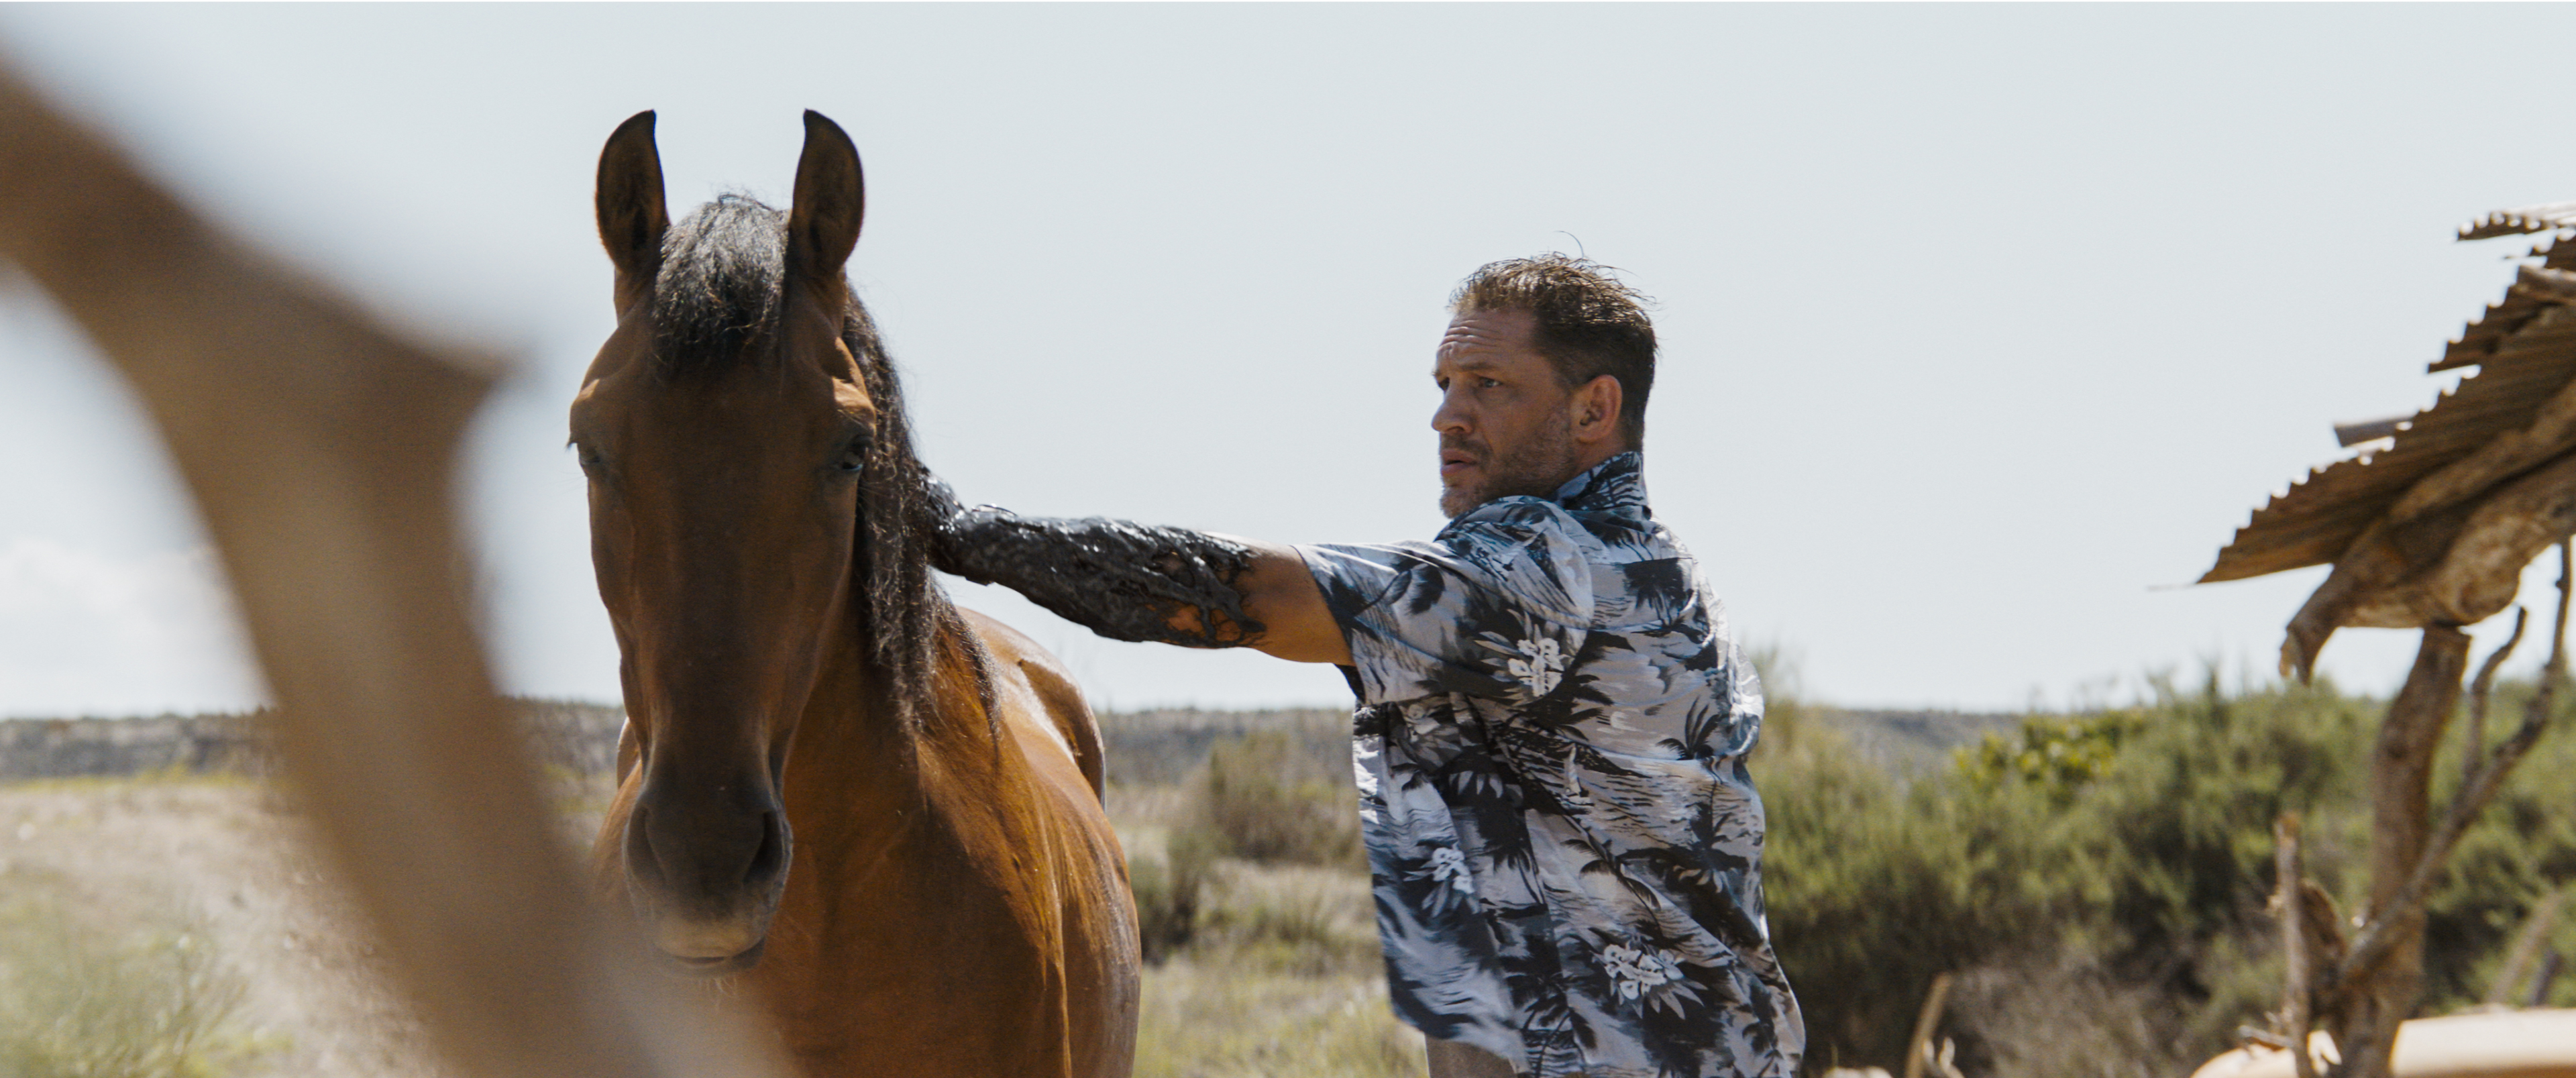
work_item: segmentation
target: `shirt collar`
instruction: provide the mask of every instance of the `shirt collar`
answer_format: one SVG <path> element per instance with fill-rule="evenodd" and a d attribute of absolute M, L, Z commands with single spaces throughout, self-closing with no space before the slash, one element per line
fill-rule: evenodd
<path fill-rule="evenodd" d="M 1570 479 L 1557 490 L 1554 500 L 1571 512 L 1603 512 L 1640 517 L 1650 516 L 1642 474 L 1642 457 L 1640 452 L 1632 450 L 1619 453 Z"/>

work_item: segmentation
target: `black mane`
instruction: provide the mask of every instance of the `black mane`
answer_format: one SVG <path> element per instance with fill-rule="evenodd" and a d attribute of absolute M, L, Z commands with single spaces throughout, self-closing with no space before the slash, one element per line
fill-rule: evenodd
<path fill-rule="evenodd" d="M 744 355 L 752 341 L 764 335 L 778 319 L 783 277 L 785 214 L 746 195 L 728 193 L 702 206 L 665 232 L 654 288 L 655 358 L 658 368 L 672 374 Z"/>
<path fill-rule="evenodd" d="M 926 495 L 927 473 L 916 456 L 899 379 L 870 316 L 847 288 L 850 298 L 842 316 L 841 340 L 857 362 L 877 416 L 861 486 L 856 553 L 862 632 L 882 695 L 904 722 L 918 722 L 934 691 L 936 637 L 944 630 L 958 633 L 972 662 L 979 692 L 987 687 L 981 652 L 930 573 L 931 501 Z M 769 338 L 782 310 L 786 214 L 745 195 L 726 193 L 667 230 L 654 292 L 655 367 L 670 377 L 768 353 L 752 345 Z"/>

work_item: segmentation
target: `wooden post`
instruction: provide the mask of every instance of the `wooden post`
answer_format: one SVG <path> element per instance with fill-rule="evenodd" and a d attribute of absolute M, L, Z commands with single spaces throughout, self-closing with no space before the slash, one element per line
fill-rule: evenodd
<path fill-rule="evenodd" d="M 2527 626 L 2527 607 L 2516 606 L 2514 627 L 2508 638 L 2481 666 L 2471 686 L 2468 713 L 2468 724 L 2460 757 L 2461 769 L 2461 785 L 2464 790 L 2475 782 L 2479 768 L 2487 761 L 2488 749 L 2486 720 L 2494 681 L 2500 668 L 2516 647 Z"/>
<path fill-rule="evenodd" d="M 2307 1046 L 2311 1033 L 2314 984 L 2313 959 L 2309 953 L 2302 886 L 2304 878 L 2300 845 L 2301 821 L 2296 813 L 2283 813 L 2276 821 L 2276 902 L 2281 920 L 2284 960 L 2284 987 L 2282 1019 L 2293 1057 L 2295 1078 L 2316 1078 Z"/>
<path fill-rule="evenodd" d="M 1936 975 L 1918 1016 L 1918 1020 L 1910 1039 L 1903 1071 L 1904 1078 L 1922 1078 L 1924 1070 L 1931 1057 L 1931 1039 L 1944 1009 L 1951 982 L 1951 974 L 1945 972 Z"/>
<path fill-rule="evenodd" d="M 2576 586 L 2576 542 L 2562 539 L 2558 610 L 2554 620 L 2550 655 L 2537 688 L 2525 705 L 2524 722 L 2511 736 L 2485 753 L 2435 825 L 2425 817 L 2385 812 L 2394 797 L 2406 794 L 2403 781 L 2389 781 L 2380 788 L 2383 826 L 2374 850 L 2402 851 L 2410 838 L 2417 855 L 2414 866 L 2393 877 L 2389 862 L 2374 862 L 2374 908 L 2368 921 L 2352 941 L 2334 976 L 2336 998 L 2370 1008 L 2338 1024 L 2338 1045 L 2352 1044 L 2363 1049 L 2350 1068 L 2337 1067 L 2335 1075 L 2385 1077 L 2396 1027 L 2420 993 L 2423 905 L 2450 852 L 2547 727 L 2567 671 L 2566 630 Z M 2518 614 L 2516 635 L 2490 659 L 2473 691 L 2481 697 L 2491 689 L 2490 674 L 2516 642 L 2523 619 Z M 2398 724 L 2400 708 L 2393 706 L 2389 723 Z M 2428 630 L 2427 657 L 2435 650 Z M 2417 675 L 2425 675 L 2425 661 L 2419 660 Z M 2424 791 L 2419 784 L 2412 793 L 2420 800 Z M 2424 736 L 2439 739 L 2438 726 Z M 2416 678 L 2410 677 L 2408 692 L 2416 690 Z M 2421 765 L 2429 769 L 2429 748 Z M 2378 761 L 2393 768 L 2391 756 Z"/>
<path fill-rule="evenodd" d="M 2368 920 L 2392 936 L 2386 958 L 2373 968 L 2353 970 L 2343 1021 L 2332 1031 L 2341 1059 L 2330 1071 L 2337 1078 L 2389 1078 L 2396 1032 L 2421 997 L 2423 912 L 2418 903 L 2402 902 L 2400 894 L 2424 853 L 2430 833 L 2429 785 L 2435 752 L 2458 700 L 2467 664 L 2470 637 L 2456 627 L 2426 627 L 2414 667 L 2384 719 L 2372 759 L 2373 831 L 2370 851 L 2371 902 Z"/>

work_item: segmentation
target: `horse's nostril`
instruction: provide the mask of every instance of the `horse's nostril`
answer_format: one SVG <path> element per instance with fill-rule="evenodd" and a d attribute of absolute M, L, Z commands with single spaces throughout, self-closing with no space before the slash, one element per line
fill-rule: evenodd
<path fill-rule="evenodd" d="M 628 873 L 631 878 L 650 884 L 659 884 L 662 879 L 661 867 L 651 841 L 647 823 L 647 807 L 638 802 L 631 810 L 624 833 L 624 843 Z"/>
<path fill-rule="evenodd" d="M 771 811 L 763 814 L 763 831 L 762 842 L 749 863 L 744 878 L 746 883 L 757 886 L 779 878 L 785 870 L 791 847 L 791 835 L 781 812 Z"/>
<path fill-rule="evenodd" d="M 637 798 L 627 822 L 624 848 L 628 881 L 635 889 L 633 897 L 651 911 L 692 918 L 723 918 L 776 901 L 787 874 L 792 845 L 784 815 L 773 798 L 761 798 L 765 808 L 704 803 L 703 798 L 673 803 L 649 790 Z"/>

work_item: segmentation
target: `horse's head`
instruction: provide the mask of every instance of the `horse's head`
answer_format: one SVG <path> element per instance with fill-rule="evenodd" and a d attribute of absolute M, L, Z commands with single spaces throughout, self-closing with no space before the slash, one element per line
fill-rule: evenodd
<path fill-rule="evenodd" d="M 648 940 L 683 969 L 732 973 L 756 961 L 787 879 L 792 844 L 780 790 L 796 723 L 834 654 L 869 654 L 870 500 L 901 502 L 900 487 L 918 480 L 874 331 L 849 294 L 842 270 L 860 231 L 863 198 L 860 162 L 849 139 L 832 121 L 809 111 L 791 210 L 783 215 L 744 196 L 726 196 L 671 225 L 665 206 L 651 112 L 621 124 L 601 155 L 597 191 L 598 228 L 614 266 L 618 325 L 591 366 L 571 413 L 572 438 L 588 480 L 595 573 L 622 652 L 622 684 L 639 755 L 626 792 L 624 827 L 603 834 L 603 863 L 626 894 Z"/>

